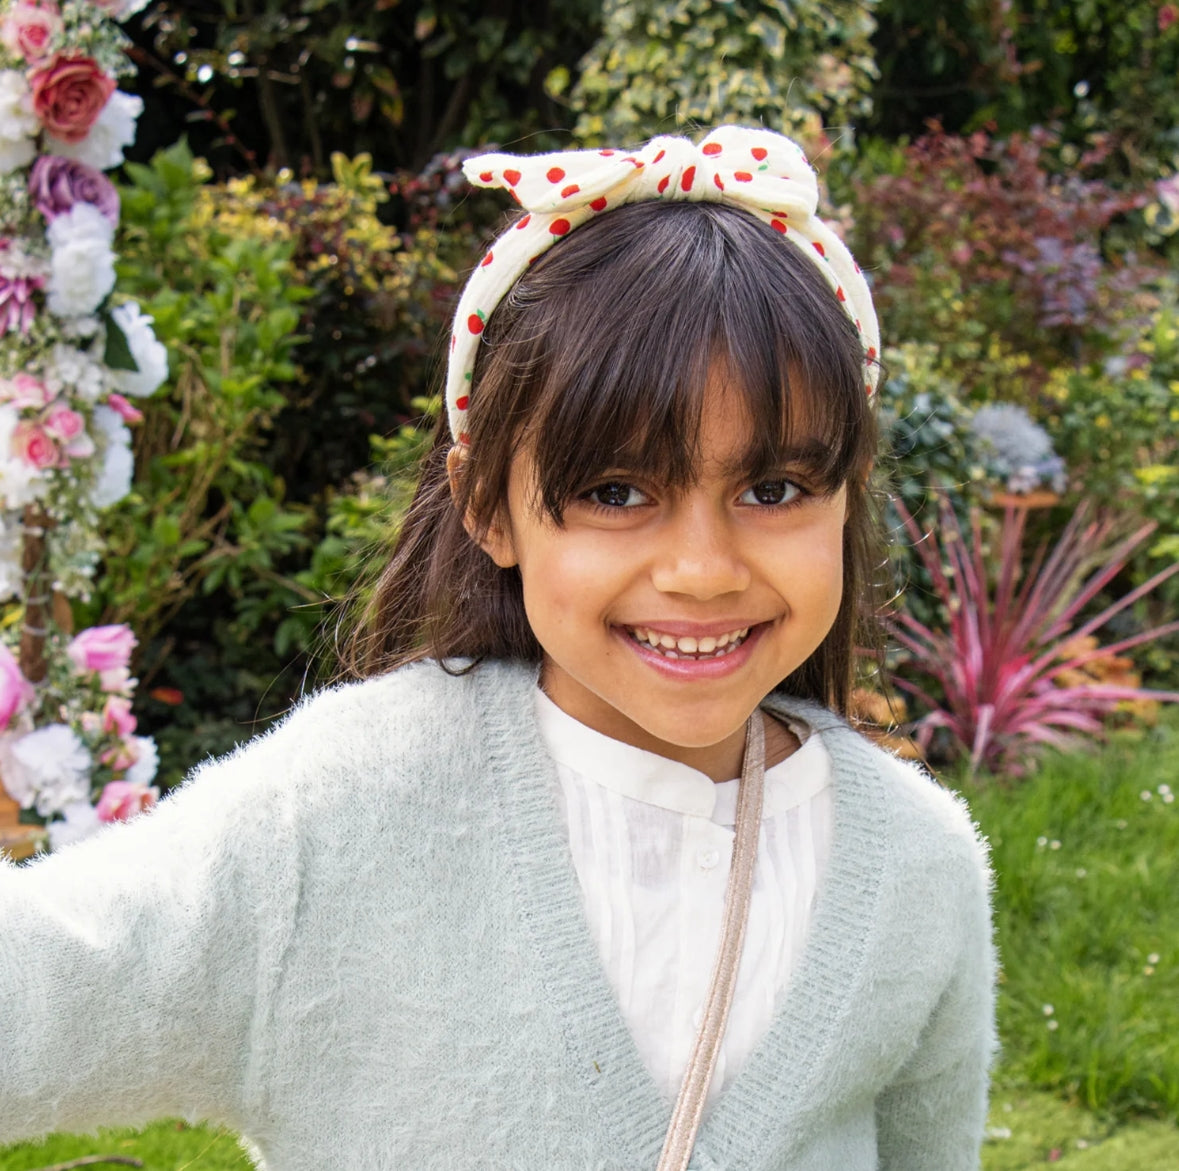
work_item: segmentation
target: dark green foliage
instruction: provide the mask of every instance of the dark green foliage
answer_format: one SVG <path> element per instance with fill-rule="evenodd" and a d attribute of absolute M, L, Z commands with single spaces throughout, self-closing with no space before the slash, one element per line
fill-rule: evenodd
<path fill-rule="evenodd" d="M 547 0 L 539 5 L 510 0 L 446 0 L 376 0 L 159 0 L 132 26 L 146 83 L 161 76 L 175 135 L 186 118 L 197 119 L 197 149 L 211 153 L 216 169 L 230 172 L 287 166 L 325 178 L 332 151 L 343 147 L 351 156 L 368 150 L 381 170 L 421 170 L 435 153 L 455 146 L 513 139 L 558 128 L 568 119 L 546 94 L 543 81 L 556 64 L 575 61 L 593 41 L 600 9 L 595 0 Z M 151 102 L 161 104 L 159 89 L 150 88 Z"/>

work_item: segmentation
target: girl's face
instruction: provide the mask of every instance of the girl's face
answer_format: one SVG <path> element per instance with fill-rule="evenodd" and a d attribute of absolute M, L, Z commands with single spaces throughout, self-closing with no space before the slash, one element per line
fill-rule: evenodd
<path fill-rule="evenodd" d="M 748 426 L 741 397 L 715 376 L 704 399 L 698 480 L 686 489 L 671 491 L 631 467 L 613 470 L 595 487 L 569 503 L 560 527 L 537 505 L 532 461 L 523 453 L 511 467 L 507 515 L 484 539 L 484 546 L 500 567 L 519 566 L 528 621 L 543 651 L 541 686 L 556 704 L 579 721 L 611 737 L 692 765 L 718 779 L 736 775 L 741 756 L 744 724 L 761 700 L 810 656 L 831 628 L 840 606 L 846 486 L 824 496 L 808 490 L 807 460 L 787 451 L 775 476 L 753 482 L 739 464 L 747 445 Z"/>

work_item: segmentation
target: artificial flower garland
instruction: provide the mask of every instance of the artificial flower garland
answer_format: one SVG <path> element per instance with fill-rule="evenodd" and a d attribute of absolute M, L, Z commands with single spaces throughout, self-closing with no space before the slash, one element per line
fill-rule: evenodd
<path fill-rule="evenodd" d="M 13 639 L 0 643 L 0 780 L 28 819 L 45 824 L 51 847 L 88 835 L 106 821 L 123 819 L 155 801 L 156 747 L 149 737 L 136 736 L 130 658 L 136 640 L 126 626 L 100 626 L 70 636 L 68 597 L 85 597 L 99 559 L 98 514 L 130 492 L 133 464 L 129 426 L 143 417 L 130 400 L 152 394 L 167 377 L 167 353 L 136 303 L 111 304 L 115 280 L 114 236 L 119 217 L 119 194 L 103 172 L 119 165 L 134 135 L 143 100 L 117 89 L 118 78 L 133 71 L 125 51 L 129 41 L 116 24 L 145 7 L 145 0 L 0 0 L 0 599 L 20 621 L 4 624 Z"/>

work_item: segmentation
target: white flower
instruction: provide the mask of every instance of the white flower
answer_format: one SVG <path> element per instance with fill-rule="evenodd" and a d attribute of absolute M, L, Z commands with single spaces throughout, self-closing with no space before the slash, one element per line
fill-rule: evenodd
<path fill-rule="evenodd" d="M 26 809 L 31 804 L 42 818 L 61 812 L 71 803 L 87 800 L 89 796 L 91 761 L 90 754 L 74 731 L 64 724 L 48 724 L 9 742 L 4 765 L 5 783 L 13 797 Z"/>
<path fill-rule="evenodd" d="M 58 343 L 52 350 L 45 372 L 45 381 L 55 396 L 63 394 L 89 402 L 95 402 L 106 389 L 105 367 L 84 351 L 63 343 Z"/>
<path fill-rule="evenodd" d="M 45 151 L 58 156 L 76 160 L 100 170 L 107 170 L 123 163 L 123 149 L 134 141 L 136 121 L 143 111 L 143 100 L 139 97 L 116 90 L 107 101 L 86 137 L 77 143 L 66 143 L 47 134 Z"/>
<path fill-rule="evenodd" d="M 0 515 L 0 601 L 6 600 L 19 592 L 23 584 L 24 576 L 21 563 L 23 538 L 23 531 L 19 514 L 14 513 L 10 515 Z"/>
<path fill-rule="evenodd" d="M 159 754 L 154 738 L 135 736 L 133 739 L 139 754 L 137 760 L 126 770 L 123 779 L 131 784 L 149 786 L 154 779 L 158 770 Z"/>
<path fill-rule="evenodd" d="M 40 498 L 48 488 L 48 481 L 40 471 L 27 462 L 12 455 L 12 437 L 19 420 L 19 412 L 9 404 L 1 404 L 0 409 L 0 507 L 9 510 L 18 510 Z"/>
<path fill-rule="evenodd" d="M 167 349 L 156 337 L 151 327 L 154 318 L 143 313 L 137 303 L 127 302 L 112 309 L 110 316 L 125 335 L 133 358 L 138 366 L 138 371 L 111 370 L 108 377 L 118 392 L 135 397 L 145 397 L 153 394 L 168 376 L 168 360 Z"/>
<path fill-rule="evenodd" d="M 47 308 L 52 315 L 64 317 L 77 316 L 93 312 L 115 286 L 115 257 L 112 247 L 113 229 L 104 215 L 93 204 L 79 203 L 58 217 L 49 225 L 47 234 L 51 248 L 51 272 L 48 285 Z"/>
<path fill-rule="evenodd" d="M 102 465 L 96 472 L 94 485 L 91 490 L 91 501 L 95 508 L 106 508 L 124 498 L 130 491 L 133 472 L 133 459 L 130 432 L 114 409 L 101 404 L 94 409 L 92 422 L 95 433 L 99 436 L 102 453 Z"/>
<path fill-rule="evenodd" d="M 33 110 L 31 94 L 24 73 L 17 70 L 2 70 L 0 74 L 0 174 L 6 174 L 14 169 L 28 165 L 37 153 L 33 137 L 40 127 Z"/>
<path fill-rule="evenodd" d="M 102 828 L 103 824 L 98 818 L 95 808 L 84 800 L 71 803 L 61 810 L 65 820 L 56 820 L 49 823 L 48 828 L 50 849 L 54 851 L 90 836 Z"/>

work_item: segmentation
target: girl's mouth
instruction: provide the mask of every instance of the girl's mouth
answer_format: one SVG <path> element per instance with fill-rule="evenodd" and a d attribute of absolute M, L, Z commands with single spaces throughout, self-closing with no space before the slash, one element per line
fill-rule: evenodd
<path fill-rule="evenodd" d="M 715 636 L 698 637 L 678 636 L 652 629 L 640 627 L 627 627 L 627 632 L 632 639 L 646 649 L 653 650 L 663 657 L 672 660 L 684 659 L 702 661 L 722 658 L 736 650 L 748 638 L 751 627 L 745 627 Z"/>

